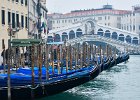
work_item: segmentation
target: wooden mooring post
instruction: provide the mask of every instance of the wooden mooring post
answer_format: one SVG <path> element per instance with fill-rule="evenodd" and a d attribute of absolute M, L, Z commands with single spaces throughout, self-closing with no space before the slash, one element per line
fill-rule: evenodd
<path fill-rule="evenodd" d="M 66 46 L 66 73 L 68 73 L 68 59 L 69 61 L 68 57 L 69 51 L 68 53 L 69 49 L 68 51 L 68 46 Z"/>
<path fill-rule="evenodd" d="M 35 85 L 34 80 L 35 82 L 34 75 L 35 77 L 34 68 L 34 64 L 35 66 L 34 62 L 34 58 L 35 54 L 34 56 L 35 49 L 35 45 L 33 45 L 31 49 L 32 50 L 31 55 L 31 62 L 32 74 L 32 82 L 31 95 L 31 99 L 34 100 L 34 89 L 33 89 Z"/>
<path fill-rule="evenodd" d="M 69 54 L 70 64 L 70 68 L 72 71 L 72 54 L 73 56 L 72 51 L 73 53 L 72 49 L 71 44 L 69 47 Z"/>
<path fill-rule="evenodd" d="M 22 59 L 22 67 L 25 67 L 25 62 L 24 64 L 25 58 L 24 53 L 25 55 L 24 48 L 25 47 L 22 47 L 22 51 L 23 51 L 21 59 Z"/>
<path fill-rule="evenodd" d="M 46 67 L 46 80 L 49 80 L 49 64 L 48 60 L 49 52 L 49 45 L 47 43 L 45 47 L 46 47 L 45 50 L 46 48 L 45 57 L 45 62 L 46 64 L 45 63 Z"/>
<path fill-rule="evenodd" d="M 19 68 L 21 60 L 20 53 L 20 48 L 21 47 L 17 46 L 17 61 L 16 72 L 18 68 Z"/>
<path fill-rule="evenodd" d="M 2 51 L 3 55 L 2 53 L 3 57 L 3 65 L 4 69 L 3 72 L 5 75 L 6 68 L 5 63 L 6 65 L 6 55 L 5 46 L 4 39 L 2 39 L 2 45 L 3 53 Z"/>
<path fill-rule="evenodd" d="M 11 47 L 12 46 L 8 47 L 8 76 L 7 80 L 8 90 L 8 100 L 11 100 L 11 84 L 10 73 L 11 61 Z"/>
<path fill-rule="evenodd" d="M 90 64 L 91 54 L 91 47 L 92 46 L 88 45 L 88 53 L 87 51 L 88 55 L 88 66 Z"/>
<path fill-rule="evenodd" d="M 102 64 L 102 46 L 100 44 L 100 64 Z"/>
<path fill-rule="evenodd" d="M 57 48 L 57 64 L 58 74 L 60 74 L 60 44 Z"/>
<path fill-rule="evenodd" d="M 96 62 L 97 65 L 97 53 L 96 55 L 97 49 L 95 44 L 94 49 L 94 58 Z"/>
<path fill-rule="evenodd" d="M 109 45 L 107 45 L 106 48 L 106 57 L 110 56 L 109 55 L 108 52 L 109 54 Z"/>
<path fill-rule="evenodd" d="M 117 64 L 116 61 L 117 57 L 116 59 L 117 50 L 116 52 L 116 46 L 114 49 L 114 54 L 115 62 L 115 66 Z"/>
<path fill-rule="evenodd" d="M 39 44 L 38 47 L 39 51 L 38 55 L 39 53 L 39 59 L 38 57 L 39 63 L 39 81 L 42 82 L 42 62 L 43 64 L 42 59 L 42 44 Z"/>
<path fill-rule="evenodd" d="M 74 48 L 75 61 L 75 70 L 77 70 L 78 64 L 78 60 L 79 60 L 78 56 L 79 52 L 78 53 L 76 48 Z"/>
<path fill-rule="evenodd" d="M 80 68 L 84 67 L 83 66 L 83 52 L 84 51 L 80 50 Z"/>
<path fill-rule="evenodd" d="M 83 42 L 83 47 L 82 56 L 84 57 L 81 57 L 82 61 L 82 66 L 80 67 L 84 67 L 85 66 L 86 56 L 86 44 L 87 43 Z"/>
<path fill-rule="evenodd" d="M 51 47 L 51 61 L 52 71 L 53 76 L 54 74 L 54 49 L 52 44 Z"/>

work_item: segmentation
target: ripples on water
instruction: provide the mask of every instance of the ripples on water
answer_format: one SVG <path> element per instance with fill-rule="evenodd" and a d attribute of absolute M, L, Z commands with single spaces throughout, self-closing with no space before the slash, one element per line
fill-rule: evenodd
<path fill-rule="evenodd" d="M 129 62 L 125 63 L 122 63 L 118 65 L 113 67 L 110 69 L 106 71 L 103 71 L 98 77 L 91 81 L 87 83 L 69 90 L 63 93 L 52 96 L 45 98 L 39 100 L 140 100 L 140 56 L 130 56 Z"/>

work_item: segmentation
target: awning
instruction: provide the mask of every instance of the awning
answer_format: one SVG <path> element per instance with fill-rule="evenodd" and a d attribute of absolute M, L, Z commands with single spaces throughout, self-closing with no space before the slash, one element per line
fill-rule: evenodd
<path fill-rule="evenodd" d="M 46 44 L 51 45 L 57 45 L 64 44 L 64 42 L 49 42 Z"/>
<path fill-rule="evenodd" d="M 32 46 L 33 44 L 37 44 L 41 43 L 41 39 L 13 39 L 11 42 L 13 47 L 14 46 L 21 46 L 19 47 Z"/>

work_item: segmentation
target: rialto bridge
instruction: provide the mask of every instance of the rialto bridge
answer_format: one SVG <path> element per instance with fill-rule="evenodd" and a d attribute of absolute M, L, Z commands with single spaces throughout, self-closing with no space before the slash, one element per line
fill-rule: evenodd
<path fill-rule="evenodd" d="M 54 41 L 55 42 L 61 42 L 66 40 L 70 43 L 73 43 L 69 41 L 78 42 L 85 41 L 85 39 L 80 40 L 81 36 L 83 39 L 85 36 L 86 40 L 87 41 L 98 41 L 103 42 L 116 46 L 120 48 L 127 47 L 132 50 L 135 49 L 140 50 L 139 47 L 139 35 L 135 33 L 130 32 L 123 30 L 121 30 L 117 28 L 113 28 L 111 27 L 98 24 L 97 24 L 95 20 L 90 18 L 90 19 L 85 20 L 81 22 L 75 23 L 73 25 L 65 27 L 55 30 L 51 30 L 48 35 L 47 41 L 50 42 Z M 90 34 L 91 36 L 93 38 L 90 38 Z M 88 34 L 88 38 L 86 37 Z M 78 40 L 79 37 L 79 41 L 75 41 Z M 104 38 L 104 42 L 103 40 Z M 113 44 L 112 42 L 113 40 Z M 97 39 L 94 39 L 95 38 Z"/>

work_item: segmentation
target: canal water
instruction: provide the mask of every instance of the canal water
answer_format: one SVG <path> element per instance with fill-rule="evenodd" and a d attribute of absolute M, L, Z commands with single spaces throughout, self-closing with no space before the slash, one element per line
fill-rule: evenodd
<path fill-rule="evenodd" d="M 98 77 L 91 81 L 87 83 L 69 90 L 65 92 L 52 96 L 40 99 L 38 100 L 140 100 L 140 56 L 138 55 L 132 55 L 127 63 L 122 63 L 118 65 L 113 67 L 110 69 L 106 71 L 103 71 Z"/>

